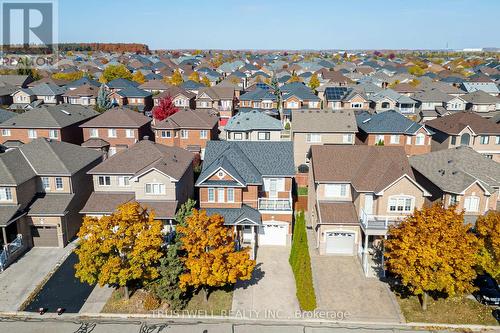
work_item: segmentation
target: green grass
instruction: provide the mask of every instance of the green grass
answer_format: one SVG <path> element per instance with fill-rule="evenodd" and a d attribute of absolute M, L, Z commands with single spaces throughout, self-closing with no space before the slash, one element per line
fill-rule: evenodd
<path fill-rule="evenodd" d="M 298 187 L 297 192 L 298 196 L 307 196 L 308 194 L 308 188 L 306 187 Z"/>
<path fill-rule="evenodd" d="M 468 324 L 491 325 L 499 325 L 491 314 L 494 307 L 489 307 L 478 303 L 477 301 L 463 297 L 450 297 L 446 299 L 439 299 L 435 300 L 430 297 L 428 299 L 428 307 L 426 311 L 422 310 L 418 297 L 414 296 L 403 298 L 397 296 L 398 302 L 407 322 L 413 322 L 442 323 L 451 324 Z"/>
<path fill-rule="evenodd" d="M 233 290 L 233 286 L 227 286 L 226 288 L 222 288 L 216 289 L 210 292 L 207 303 L 204 298 L 203 293 L 194 294 L 192 298 L 189 301 L 185 309 L 186 311 L 190 312 L 199 311 L 206 312 L 207 315 L 215 315 L 228 314 L 232 307 Z"/>
<path fill-rule="evenodd" d="M 307 239 L 305 220 L 304 212 L 303 211 L 298 214 L 297 215 L 294 228 L 292 246 L 289 261 L 295 278 L 296 286 L 296 295 L 301 309 L 307 311 L 311 311 L 315 309 L 317 305 L 312 277 L 312 271 Z"/>

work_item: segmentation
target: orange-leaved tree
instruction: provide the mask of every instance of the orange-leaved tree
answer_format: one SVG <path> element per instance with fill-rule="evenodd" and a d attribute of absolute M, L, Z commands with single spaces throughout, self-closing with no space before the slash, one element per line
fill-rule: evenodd
<path fill-rule="evenodd" d="M 464 225 L 463 212 L 457 214 L 456 207 L 443 208 L 441 204 L 436 204 L 431 207 L 425 207 L 416 211 L 397 226 L 390 228 L 389 233 L 389 238 L 385 243 L 386 268 L 400 278 L 403 285 L 416 295 L 422 295 L 422 306 L 425 311 L 427 307 L 427 294 L 433 292 L 444 293 L 450 296 L 473 291 L 472 281 L 476 275 L 474 268 L 479 247 L 479 240 L 471 231 L 469 225 Z"/>
<path fill-rule="evenodd" d="M 500 211 L 490 211 L 485 215 L 478 218 L 476 222 L 476 232 L 482 243 L 478 258 L 478 266 L 485 272 L 490 274 L 493 278 L 500 279 Z"/>
<path fill-rule="evenodd" d="M 186 272 L 180 276 L 180 287 L 185 290 L 189 287 L 203 290 L 206 302 L 208 299 L 208 289 L 216 287 L 222 287 L 229 284 L 233 284 L 240 280 L 250 280 L 255 266 L 255 261 L 250 259 L 248 248 L 240 251 L 235 251 L 234 238 L 234 231 L 230 228 L 224 225 L 224 221 L 223 217 L 217 214 L 208 216 L 205 210 L 199 211 L 194 209 L 192 215 L 185 219 L 185 226 L 178 226 L 177 231 L 182 235 L 181 240 L 183 249 L 187 252 L 184 261 Z"/>
<path fill-rule="evenodd" d="M 80 261 L 75 265 L 76 275 L 81 281 L 91 284 L 98 283 L 101 287 L 107 284 L 118 287 L 124 287 L 126 296 L 128 299 L 128 288 L 131 282 L 146 283 L 158 277 L 157 263 L 162 256 L 161 247 L 163 243 L 162 228 L 162 223 L 154 218 L 154 213 L 148 211 L 135 202 L 130 202 L 119 206 L 115 212 L 110 215 L 99 218 L 86 216 L 78 233 L 79 241 L 75 251 Z"/>

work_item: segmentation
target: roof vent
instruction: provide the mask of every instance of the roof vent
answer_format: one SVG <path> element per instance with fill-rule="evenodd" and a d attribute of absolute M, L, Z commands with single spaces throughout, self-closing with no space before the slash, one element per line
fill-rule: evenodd
<path fill-rule="evenodd" d="M 439 174 L 440 172 L 441 176 L 444 176 L 445 174 L 445 170 L 443 169 L 439 169 L 438 172 Z"/>
<path fill-rule="evenodd" d="M 65 110 L 63 110 L 61 109 L 60 111 L 65 114 L 67 115 L 71 115 L 71 113 Z"/>
<path fill-rule="evenodd" d="M 448 160 L 448 164 L 451 164 L 453 161 L 454 160 Z"/>
<path fill-rule="evenodd" d="M 363 124 L 368 122 L 372 119 L 370 118 L 363 120 L 362 124 L 363 122 Z"/>
<path fill-rule="evenodd" d="M 454 171 L 453 170 L 452 175 L 456 175 L 458 172 L 459 171 Z"/>

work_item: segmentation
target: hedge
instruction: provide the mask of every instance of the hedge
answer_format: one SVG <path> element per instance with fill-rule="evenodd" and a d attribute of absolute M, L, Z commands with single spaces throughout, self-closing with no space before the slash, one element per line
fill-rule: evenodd
<path fill-rule="evenodd" d="M 311 263 L 308 246 L 305 221 L 304 212 L 301 211 L 296 218 L 293 234 L 293 238 L 289 262 L 295 277 L 296 287 L 296 295 L 301 309 L 305 311 L 313 311 L 316 307 L 316 300 L 312 277 Z"/>

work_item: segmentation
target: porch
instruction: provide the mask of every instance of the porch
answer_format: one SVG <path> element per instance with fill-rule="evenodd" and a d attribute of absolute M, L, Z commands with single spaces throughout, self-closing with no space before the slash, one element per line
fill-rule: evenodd
<path fill-rule="evenodd" d="M 2 272 L 13 262 L 23 254 L 28 247 L 27 239 L 23 238 L 22 230 L 19 225 L 21 220 L 18 219 L 5 225 L 0 225 L 1 232 L 0 251 L 0 272 Z"/>

